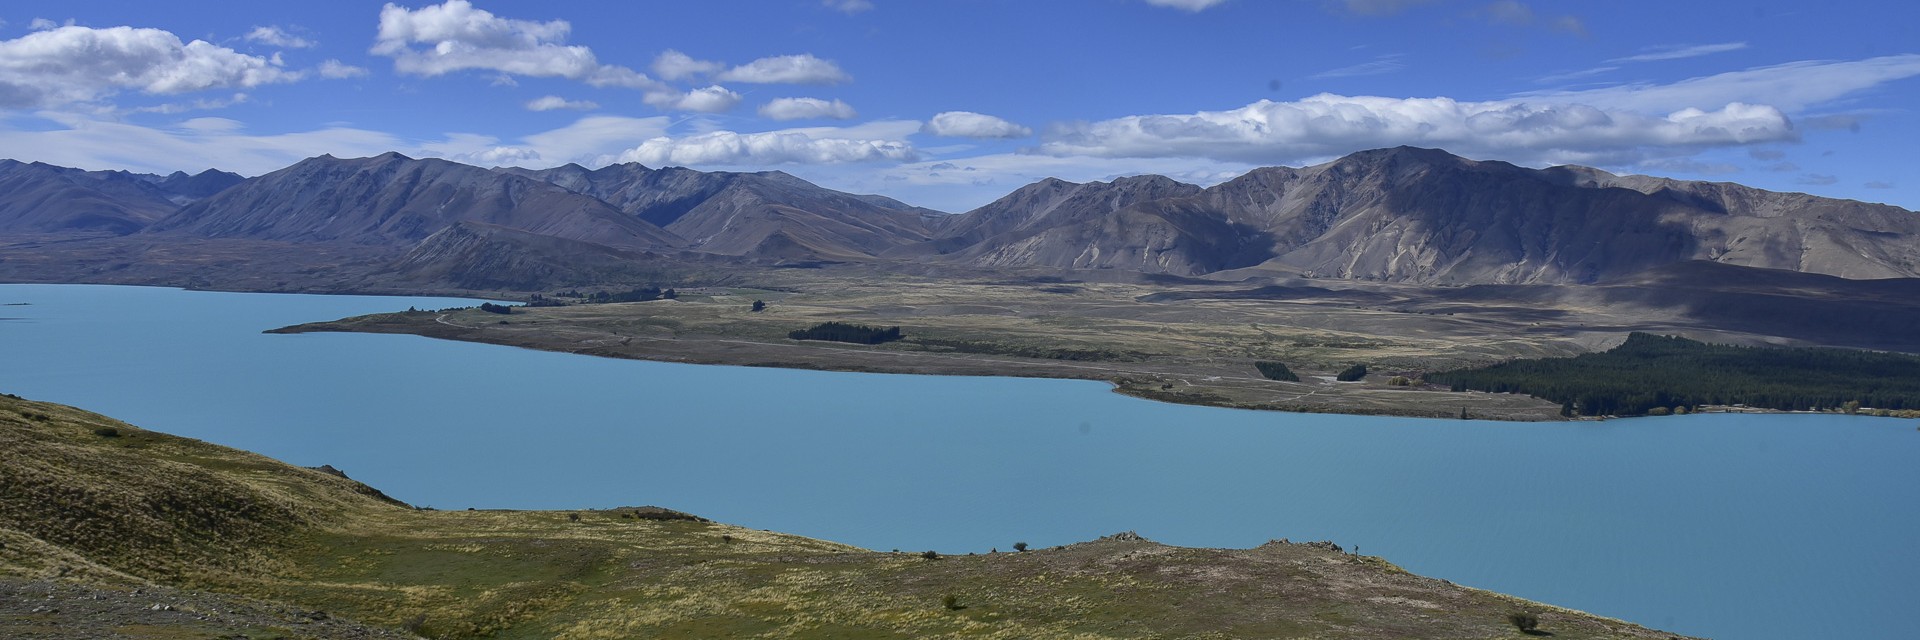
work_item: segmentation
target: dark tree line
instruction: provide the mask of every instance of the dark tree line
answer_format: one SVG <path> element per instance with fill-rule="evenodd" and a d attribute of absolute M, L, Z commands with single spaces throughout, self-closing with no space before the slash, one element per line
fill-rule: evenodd
<path fill-rule="evenodd" d="M 1265 377 L 1271 380 L 1295 382 L 1299 381 L 1298 377 L 1283 363 L 1271 361 L 1255 361 L 1255 368 Z"/>
<path fill-rule="evenodd" d="M 1849 405 L 1895 410 L 1920 408 L 1920 357 L 1843 349 L 1747 347 L 1708 344 L 1683 338 L 1634 333 L 1621 345 L 1609 351 L 1564 358 L 1520 360 L 1484 367 L 1428 374 L 1427 381 L 1450 385 L 1456 391 L 1473 390 L 1525 394 L 1562 403 L 1562 414 L 1598 415 L 1643 415 L 1658 409 L 1736 404 L 1779 410 L 1830 410 Z"/>
<path fill-rule="evenodd" d="M 574 290 L 556 293 L 556 297 L 580 298 L 582 303 L 607 303 L 640 302 L 664 299 L 677 299 L 677 292 L 671 288 L 662 289 L 656 286 L 646 286 L 624 291 L 609 292 L 603 291 L 584 293 Z"/>
<path fill-rule="evenodd" d="M 1362 379 L 1367 375 L 1368 371 L 1367 367 L 1363 364 L 1354 364 L 1343 370 L 1336 375 L 1336 380 L 1344 382 L 1358 381 Z"/>
<path fill-rule="evenodd" d="M 503 314 L 512 314 L 512 307 L 505 305 L 498 305 L 491 303 L 484 303 L 479 306 L 480 310 L 490 313 Z"/>
<path fill-rule="evenodd" d="M 901 339 L 903 337 L 899 327 L 895 326 L 883 329 L 861 325 L 837 322 L 826 322 L 804 330 L 796 330 L 789 333 L 789 338 L 796 340 L 821 340 L 873 345 Z"/>

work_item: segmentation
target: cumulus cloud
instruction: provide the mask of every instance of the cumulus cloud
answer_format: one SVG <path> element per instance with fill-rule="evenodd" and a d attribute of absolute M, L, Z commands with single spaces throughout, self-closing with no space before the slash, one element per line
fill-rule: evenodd
<path fill-rule="evenodd" d="M 818 139 L 795 133 L 771 132 L 742 134 L 730 131 L 718 131 L 679 139 L 663 137 L 650 140 L 621 155 L 621 161 L 655 165 L 738 165 L 819 164 L 914 160 L 918 157 L 911 145 L 899 141 L 828 138 Z"/>
<path fill-rule="evenodd" d="M 806 97 L 799 98 L 777 98 L 757 109 L 760 116 L 781 121 L 803 119 L 851 119 L 857 116 L 855 110 L 845 102 L 836 99 L 830 102 L 822 99 Z"/>
<path fill-rule="evenodd" d="M 710 75 L 725 68 L 724 64 L 719 62 L 698 60 L 682 52 L 670 49 L 660 54 L 651 65 L 651 70 L 662 78 L 669 80 L 678 80 L 700 75 Z"/>
<path fill-rule="evenodd" d="M 644 101 L 662 109 L 708 113 L 718 113 L 730 110 L 742 100 L 742 95 L 721 86 L 716 85 L 685 92 L 664 91 L 660 92 L 649 92 Z"/>
<path fill-rule="evenodd" d="M 1638 156 L 1643 149 L 1670 147 L 1698 148 L 1797 139 L 1792 123 L 1774 107 L 1735 103 L 1710 111 L 1690 107 L 1659 116 L 1587 105 L 1504 101 L 1472 102 L 1441 98 L 1395 98 L 1322 94 L 1291 102 L 1260 101 L 1238 109 L 1181 115 L 1136 116 L 1057 127 L 1039 149 L 1048 154 L 1123 157 L 1195 157 L 1268 163 L 1337 155 L 1357 150 L 1406 144 L 1441 147 L 1460 153 L 1497 155 L 1537 160 L 1586 161 L 1601 157 Z"/>
<path fill-rule="evenodd" d="M 526 103 L 525 108 L 532 111 L 575 110 L 590 110 L 600 108 L 597 103 L 585 100 L 573 101 L 562 98 L 558 96 L 548 95 Z"/>
<path fill-rule="evenodd" d="M 543 22 L 503 18 L 474 6 L 466 0 L 451 0 L 415 10 L 388 3 L 382 8 L 376 41 L 370 52 L 394 58 L 396 72 L 430 77 L 466 70 L 481 70 L 521 76 L 567 78 L 598 86 L 615 86 L 654 90 L 664 88 L 659 82 L 623 66 L 601 64 L 589 47 L 565 44 L 571 24 L 563 20 Z"/>
<path fill-rule="evenodd" d="M 717 76 L 718 80 L 751 83 L 767 83 L 833 85 L 851 81 L 851 77 L 831 61 L 818 58 L 810 54 L 800 54 L 761 58 L 725 71 Z"/>
<path fill-rule="evenodd" d="M 317 70 L 321 77 L 329 79 L 343 79 L 368 76 L 369 72 L 366 68 L 350 65 L 335 59 L 329 59 L 322 62 Z"/>
<path fill-rule="evenodd" d="M 118 27 L 100 29 L 66 26 L 37 31 L 12 40 L 0 41 L 0 108 L 47 107 L 95 101 L 127 90 L 157 95 L 182 93 L 218 88 L 250 87 L 299 79 L 302 74 L 284 69 L 278 59 L 247 55 L 200 40 L 184 43 L 172 33 L 157 29 Z"/>
<path fill-rule="evenodd" d="M 964 111 L 948 111 L 936 115 L 923 127 L 923 132 L 940 136 L 982 138 L 1020 138 L 1032 135 L 1031 129 L 994 116 Z"/>
<path fill-rule="evenodd" d="M 1226 0 L 1145 0 L 1149 5 L 1179 9 L 1191 12 L 1198 12 L 1222 4 Z"/>
<path fill-rule="evenodd" d="M 277 26 L 258 26 L 245 35 L 244 39 L 248 41 L 275 47 L 297 49 L 314 47 L 317 43 L 311 40 L 294 35 Z"/>
<path fill-rule="evenodd" d="M 822 5 L 834 10 L 842 12 L 850 15 L 859 13 L 873 9 L 875 5 L 869 0 L 822 0 Z"/>
<path fill-rule="evenodd" d="M 49 19 L 35 17 L 30 21 L 29 26 L 30 30 L 38 31 L 55 29 L 64 25 L 57 23 Z M 74 21 L 69 19 L 64 26 L 72 26 Z"/>
<path fill-rule="evenodd" d="M 1744 49 L 1748 46 L 1744 41 L 1724 43 L 1697 45 L 1668 45 L 1648 48 L 1636 55 L 1610 59 L 1608 63 L 1633 63 L 1672 60 L 1690 58 Z"/>
<path fill-rule="evenodd" d="M 919 123 L 911 121 L 883 121 L 852 127 L 825 127 L 792 129 L 753 133 L 742 133 L 722 130 L 675 138 L 664 136 L 653 138 L 621 154 L 617 160 L 653 165 L 763 166 L 785 164 L 838 164 L 872 162 L 909 162 L 919 159 L 919 153 L 903 138 L 918 128 Z"/>

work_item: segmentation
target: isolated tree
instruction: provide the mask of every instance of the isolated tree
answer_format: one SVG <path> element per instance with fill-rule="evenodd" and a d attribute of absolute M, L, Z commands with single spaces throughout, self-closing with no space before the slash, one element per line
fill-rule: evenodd
<path fill-rule="evenodd" d="M 751 306 L 751 312 L 761 312 L 767 307 L 763 300 L 755 300 Z"/>
<path fill-rule="evenodd" d="M 1013 547 L 1016 551 L 1021 552 L 1025 552 L 1029 547 L 1028 543 L 1022 541 L 1014 543 Z"/>

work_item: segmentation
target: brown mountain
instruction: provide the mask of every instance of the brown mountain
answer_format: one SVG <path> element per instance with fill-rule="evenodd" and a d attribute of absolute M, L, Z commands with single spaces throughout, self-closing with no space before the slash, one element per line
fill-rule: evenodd
<path fill-rule="evenodd" d="M 410 282 L 429 283 L 470 290 L 538 290 L 554 286 L 579 286 L 646 281 L 669 282 L 676 280 L 663 267 L 660 255 L 618 249 L 598 244 L 543 235 L 490 224 L 463 221 L 452 225 L 426 238 L 393 264 L 386 275 Z"/>
<path fill-rule="evenodd" d="M 599 201 L 544 182 L 437 159 L 413 159 L 393 152 L 370 158 L 342 159 L 322 155 L 244 182 L 184 208 L 147 228 L 147 233 L 314 243 L 337 243 L 405 247 L 459 222 L 479 222 L 543 235 L 627 249 L 651 249 L 681 246 L 683 239 Z"/>
<path fill-rule="evenodd" d="M 62 233 L 85 232 L 119 234 L 132 233 L 173 212 L 178 205 L 169 200 L 169 193 L 137 174 L 114 171 L 88 171 L 45 164 L 0 160 L 0 233 Z"/>
<path fill-rule="evenodd" d="M 1896 207 L 1759 190 L 1741 186 L 1616 176 L 1587 168 L 1526 169 L 1502 162 L 1475 162 L 1436 150 L 1403 147 L 1356 153 L 1329 163 L 1305 168 L 1267 167 L 1189 195 L 1112 202 L 1104 214 L 1099 207 L 1075 208 L 1076 215 L 1038 214 L 1076 185 L 1043 180 L 946 226 L 944 254 L 978 266 L 1110 267 L 1179 275 L 1196 275 L 1244 267 L 1321 277 L 1425 283 L 1541 283 L 1602 281 L 1689 259 L 1853 277 L 1912 277 L 1920 274 L 1920 216 Z M 974 232 L 1011 226 L 1019 233 Z"/>
<path fill-rule="evenodd" d="M 932 225 L 945 217 L 938 212 L 911 207 L 883 197 L 855 195 L 827 189 L 782 172 L 704 172 L 678 167 L 651 169 L 633 162 L 592 170 L 572 164 L 547 170 L 505 168 L 498 171 L 543 180 L 583 195 L 591 196 L 687 239 L 694 250 L 724 255 L 777 260 L 865 260 L 930 239 Z"/>

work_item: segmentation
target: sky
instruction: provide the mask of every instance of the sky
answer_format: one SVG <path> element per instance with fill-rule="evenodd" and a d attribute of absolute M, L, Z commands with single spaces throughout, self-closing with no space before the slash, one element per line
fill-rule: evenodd
<path fill-rule="evenodd" d="M 1742 184 L 1920 208 L 1920 175 L 1913 160 L 1920 125 L 1920 2 L 1445 0 L 743 0 L 573 2 L 489 0 L 288 2 L 12 1 L 0 8 L 0 157 L 86 168 L 162 173 L 217 168 L 255 176 L 319 154 L 356 158 L 391 151 L 487 166 L 601 166 L 622 162 L 739 171 L 781 170 L 833 188 L 959 213 L 1044 177 L 1088 182 L 1150 172 L 1209 186 L 1259 166 L 1317 164 L 1354 151 L 1405 144 L 1534 167 L 1577 163 L 1613 171 Z"/>

